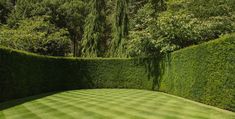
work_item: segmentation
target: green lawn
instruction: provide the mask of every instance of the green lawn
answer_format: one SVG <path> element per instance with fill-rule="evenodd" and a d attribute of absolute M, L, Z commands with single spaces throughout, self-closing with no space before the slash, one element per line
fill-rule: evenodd
<path fill-rule="evenodd" d="M 235 113 L 205 105 L 184 99 L 166 94 L 157 92 L 140 90 L 120 89 L 96 89 L 94 90 L 78 90 L 59 93 L 38 99 L 32 100 L 13 107 L 8 108 L 0 111 L 0 119 L 75 119 L 140 119 L 235 119 Z M 15 103 L 16 102 L 11 102 L 7 104 Z"/>

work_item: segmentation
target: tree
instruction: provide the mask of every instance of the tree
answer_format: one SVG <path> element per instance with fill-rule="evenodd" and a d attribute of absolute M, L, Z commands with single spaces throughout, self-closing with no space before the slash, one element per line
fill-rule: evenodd
<path fill-rule="evenodd" d="M 71 50 L 70 48 L 71 42 L 68 36 L 68 31 L 65 29 L 60 29 L 53 24 L 52 24 L 48 21 L 46 21 L 45 17 L 33 17 L 31 18 L 18 21 L 18 26 L 14 28 L 9 28 L 8 26 L 4 26 L 0 27 L 0 44 L 4 46 L 16 49 L 23 50 L 36 53 L 45 55 L 58 56 L 63 56 L 67 55 L 70 51 Z"/>
<path fill-rule="evenodd" d="M 235 1 L 233 0 L 220 1 L 216 0 L 210 0 L 206 1 L 202 0 L 187 0 L 187 2 L 183 1 L 172 1 L 168 3 L 168 9 L 166 12 L 159 14 L 158 18 L 156 21 L 155 26 L 152 31 L 153 39 L 155 39 L 158 44 L 162 44 L 161 47 L 161 52 L 170 52 L 187 47 L 192 45 L 199 44 L 206 41 L 212 40 L 217 38 L 221 35 L 231 33 L 235 31 L 235 23 L 234 10 Z"/>
<path fill-rule="evenodd" d="M 12 0 L 0 0 L 0 24 L 5 24 L 10 13 L 13 7 L 14 3 L 14 1 Z"/>
<path fill-rule="evenodd" d="M 134 16 L 138 11 L 139 9 L 143 7 L 147 2 L 148 4 L 148 0 L 131 0 L 130 2 L 129 9 L 130 14 L 129 12 L 130 17 L 134 17 Z"/>
<path fill-rule="evenodd" d="M 81 42 L 83 35 L 84 31 L 84 27 L 86 15 L 87 14 L 86 9 L 86 3 L 82 0 L 53 0 L 55 1 L 50 0 L 46 0 L 45 3 L 50 12 L 46 13 L 49 14 L 51 17 L 51 22 L 55 24 L 59 27 L 62 28 L 67 28 L 69 32 L 70 36 L 71 41 L 72 39 L 73 45 L 73 55 L 74 57 L 79 56 L 81 56 Z"/>
<path fill-rule="evenodd" d="M 84 35 L 82 42 L 82 56 L 85 57 L 99 57 L 104 55 L 104 50 L 106 42 L 105 40 L 106 40 L 104 35 L 106 18 L 105 15 L 105 1 L 103 0 L 91 0 L 89 4 L 90 8 L 91 7 L 89 11 L 90 12 L 87 18 L 86 19 Z"/>
<path fill-rule="evenodd" d="M 113 39 L 111 43 L 110 56 L 115 57 L 124 57 L 126 56 L 124 44 L 126 39 L 128 35 L 128 24 L 129 20 L 128 15 L 128 8 L 129 0 L 117 0 L 116 3 L 116 5 L 114 17 L 115 19 L 114 18 L 113 35 Z"/>
<path fill-rule="evenodd" d="M 134 14 L 132 19 L 130 21 L 131 26 L 130 27 L 130 33 L 129 37 L 130 37 L 127 45 L 128 53 L 128 55 L 133 57 L 138 56 L 156 56 L 160 54 L 162 44 L 158 44 L 160 43 L 154 38 L 154 32 L 158 31 L 159 29 L 156 28 L 156 20 L 157 20 L 160 13 L 166 10 L 166 5 L 164 0 L 150 0 L 142 2 L 141 7 L 140 6 L 138 10 L 137 8 L 136 14 Z"/>
<path fill-rule="evenodd" d="M 36 16 L 41 16 L 46 15 L 50 22 L 58 27 L 63 29 L 64 28 L 68 29 L 70 38 L 72 40 L 73 44 L 73 52 L 74 56 L 78 56 L 80 55 L 78 47 L 82 38 L 83 33 L 84 21 L 86 14 L 86 3 L 82 0 L 17 0 L 15 9 L 12 12 L 9 19 L 8 20 L 8 24 L 13 27 L 18 25 L 18 21 Z"/>

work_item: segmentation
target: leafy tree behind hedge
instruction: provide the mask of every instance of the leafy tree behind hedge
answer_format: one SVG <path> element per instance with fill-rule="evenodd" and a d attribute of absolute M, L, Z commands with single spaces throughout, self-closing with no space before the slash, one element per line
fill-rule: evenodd
<path fill-rule="evenodd" d="M 221 0 L 223 1 L 213 0 L 206 1 L 200 0 L 197 1 L 193 0 L 170 0 L 167 4 L 167 9 L 168 10 L 164 11 L 164 5 L 160 0 L 160 7 L 155 7 L 160 12 L 153 17 L 152 14 L 157 13 L 151 6 L 153 3 L 151 2 L 147 4 L 142 7 L 137 11 L 136 16 L 131 22 L 132 27 L 131 28 L 130 39 L 129 43 L 128 48 L 129 55 L 134 56 L 147 55 L 154 55 L 159 51 L 163 54 L 174 51 L 179 49 L 211 40 L 215 39 L 221 36 L 221 35 L 231 33 L 235 31 L 234 6 L 235 5 L 233 0 Z M 156 0 L 154 3 L 157 3 Z"/>
<path fill-rule="evenodd" d="M 149 0 L 96 0 L 0 0 L 0 23 L 3 29 L 14 30 L 20 30 L 19 27 L 22 21 L 31 19 L 32 20 L 36 17 L 40 17 L 47 16 L 45 21 L 55 26 L 59 30 L 67 30 L 68 34 L 66 35 L 71 41 L 70 45 L 72 50 L 68 53 L 73 53 L 73 56 L 96 57 L 120 57 L 153 56 L 170 52 L 186 47 L 208 41 L 219 37 L 224 34 L 228 34 L 235 31 L 235 0 Z M 28 34 L 34 34 L 34 31 L 30 32 Z M 4 44 L 0 44 L 1 45 L 8 45 Z"/>
<path fill-rule="evenodd" d="M 4 46 L 7 46 L 11 48 L 23 50 L 27 51 L 41 54 L 45 55 L 60 56 L 64 56 L 69 53 L 71 49 L 70 46 L 71 43 L 69 37 L 67 36 L 68 32 L 66 29 L 60 29 L 58 28 L 54 25 L 45 20 L 45 18 L 41 17 L 34 17 L 30 19 L 20 20 L 17 27 L 15 28 L 10 28 L 7 26 L 2 26 L 0 29 L 1 30 L 0 35 L 0 44 Z"/>
<path fill-rule="evenodd" d="M 82 56 L 85 57 L 100 57 L 104 55 L 104 53 L 106 42 L 104 38 L 104 33 L 106 24 L 105 7 L 105 1 L 103 0 L 91 0 L 89 4 L 90 8 L 91 7 L 89 11 L 90 12 L 86 19 L 84 35 L 83 34 L 82 47 Z"/>
<path fill-rule="evenodd" d="M 13 8 L 14 2 L 13 0 L 0 0 L 0 24 L 5 23 L 6 23 L 8 17 L 10 13 L 12 8 Z"/>
<path fill-rule="evenodd" d="M 29 18 L 36 16 L 41 16 L 45 15 L 48 16 L 49 22 L 62 29 L 68 29 L 69 33 L 68 37 L 69 36 L 72 42 L 73 48 L 72 47 L 74 56 L 78 56 L 80 55 L 79 48 L 83 33 L 84 30 L 83 25 L 85 21 L 86 11 L 86 3 L 81 0 L 17 0 L 16 5 L 11 14 L 8 20 L 8 24 L 12 27 L 17 26 L 18 22 L 21 20 Z"/>
<path fill-rule="evenodd" d="M 116 0 L 115 11 L 114 16 L 113 33 L 113 38 L 110 47 L 110 53 L 109 53 L 111 57 L 125 57 L 126 54 L 125 49 L 125 42 L 127 38 L 128 34 L 128 27 L 129 21 L 128 12 L 129 0 Z"/>

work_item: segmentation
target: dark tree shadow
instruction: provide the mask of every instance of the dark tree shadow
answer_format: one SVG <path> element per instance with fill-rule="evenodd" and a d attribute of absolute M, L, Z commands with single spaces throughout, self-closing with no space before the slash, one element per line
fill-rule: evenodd
<path fill-rule="evenodd" d="M 0 64 L 0 102 L 1 102 L 5 101 L 9 94 L 7 94 L 9 89 L 9 85 L 13 84 L 12 83 L 11 80 L 12 82 L 12 74 L 10 70 L 6 65 Z"/>
<path fill-rule="evenodd" d="M 48 93 L 40 95 L 28 97 L 29 98 L 21 98 L 16 94 L 13 94 L 14 92 L 11 85 L 14 85 L 15 83 L 14 78 L 13 80 L 14 75 L 11 71 L 10 69 L 6 64 L 0 63 L 0 111 L 16 106 L 24 103 L 27 102 L 34 100 L 51 95 L 57 92 L 52 93 Z M 16 98 L 20 98 L 20 99 L 16 99 Z"/>
<path fill-rule="evenodd" d="M 147 73 L 149 81 L 150 80 L 152 80 L 152 85 L 151 89 L 154 90 L 160 91 L 159 90 L 161 86 L 161 84 L 162 78 L 165 72 L 167 64 L 168 65 L 170 65 L 170 54 L 167 54 L 163 55 L 159 54 L 159 55 L 151 57 L 145 58 L 136 58 L 138 59 L 138 63 L 143 64 L 144 64 L 146 73 Z"/>
<path fill-rule="evenodd" d="M 15 106 L 23 104 L 27 102 L 28 102 L 39 99 L 45 97 L 58 93 L 59 92 L 50 92 L 52 93 L 48 93 L 35 96 L 31 96 L 26 98 L 11 100 L 6 102 L 0 103 L 0 111 L 2 111 L 6 109 L 8 109 Z"/>
<path fill-rule="evenodd" d="M 79 61 L 72 62 L 74 63 L 72 65 L 71 63 L 69 67 L 67 63 L 65 66 L 66 69 L 67 67 L 67 70 L 65 74 L 64 80 L 64 84 L 65 90 L 69 90 L 82 89 L 86 89 L 95 88 L 95 85 L 93 80 L 92 79 L 91 75 L 89 75 L 93 72 L 90 72 L 89 67 L 89 63 L 87 61 L 80 59 L 79 60 Z"/>
<path fill-rule="evenodd" d="M 90 72 L 89 67 L 88 63 L 89 64 L 87 61 L 83 61 L 81 64 L 81 67 L 83 68 L 79 68 L 79 73 L 77 74 L 81 74 L 80 80 L 81 80 L 83 85 L 79 86 L 82 88 L 91 89 L 92 88 L 96 88 L 95 85 L 95 84 L 92 79 L 91 74 L 93 72 Z"/>
<path fill-rule="evenodd" d="M 87 62 L 86 61 L 82 61 L 80 62 L 74 62 L 80 64 L 76 64 L 77 68 L 71 67 L 67 67 L 68 65 L 67 63 L 60 65 L 60 66 L 63 71 L 65 67 L 67 73 L 64 73 L 64 75 L 63 80 L 57 79 L 62 82 L 58 84 L 60 85 L 59 89 L 58 87 L 54 87 L 50 85 L 46 86 L 48 89 L 43 91 L 43 87 L 40 92 L 30 94 L 26 94 L 29 96 L 22 96 L 13 91 L 11 91 L 13 86 L 9 87 L 9 85 L 14 85 L 15 82 L 12 77 L 13 74 L 10 71 L 5 65 L 0 65 L 0 111 L 28 102 L 35 100 L 52 95 L 63 91 L 79 89 L 86 89 L 95 88 L 95 85 L 90 75 L 89 66 Z M 53 76 L 52 78 L 56 78 L 56 75 L 55 77 Z"/>

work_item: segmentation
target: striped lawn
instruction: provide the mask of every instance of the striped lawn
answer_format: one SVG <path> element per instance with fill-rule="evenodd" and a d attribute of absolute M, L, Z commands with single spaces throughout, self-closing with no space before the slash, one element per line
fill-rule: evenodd
<path fill-rule="evenodd" d="M 55 94 L 42 98 L 30 101 L 7 109 L 0 111 L 0 119 L 235 119 L 235 113 L 209 106 L 166 94 L 157 92 L 140 90 L 128 89 L 97 89 L 93 90 L 81 90 L 69 91 Z"/>

